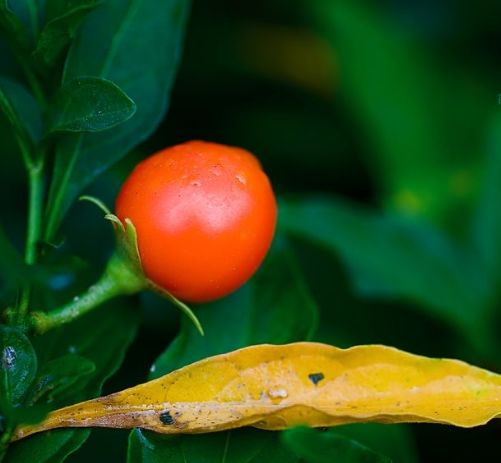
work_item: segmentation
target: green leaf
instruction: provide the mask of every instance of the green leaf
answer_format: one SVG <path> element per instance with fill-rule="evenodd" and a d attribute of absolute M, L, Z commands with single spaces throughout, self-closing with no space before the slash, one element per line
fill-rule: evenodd
<path fill-rule="evenodd" d="M 353 440 L 349 439 L 330 430 L 322 432 L 318 430 L 307 428 L 296 428 L 282 432 L 282 437 L 285 444 L 289 449 L 304 459 L 308 463 L 331 463 L 335 461 L 346 463 L 387 463 L 392 461 L 390 459 L 375 452 Z"/>
<path fill-rule="evenodd" d="M 27 276 L 28 270 L 24 263 L 23 259 L 7 237 L 3 228 L 0 223 L 0 299 L 5 298 L 11 290 L 15 289 L 18 283 L 22 281 Z"/>
<path fill-rule="evenodd" d="M 98 132 L 112 128 L 128 120 L 134 115 L 136 108 L 135 103 L 114 83 L 105 79 L 93 77 L 80 77 L 67 82 L 60 90 L 51 108 L 52 117 L 49 132 L 65 131 L 70 132 Z"/>
<path fill-rule="evenodd" d="M 234 294 L 215 302 L 203 305 L 196 313 L 205 331 L 205 336 L 200 336 L 195 327 L 190 321 L 183 319 L 180 333 L 165 352 L 157 360 L 152 368 L 150 377 L 154 378 L 205 357 L 230 351 L 245 346 L 262 343 L 274 343 L 278 344 L 311 339 L 317 325 L 317 308 L 306 287 L 293 255 L 284 242 L 278 239 L 262 267 L 251 281 Z"/>
<path fill-rule="evenodd" d="M 16 406 L 21 403 L 24 395 L 30 386 L 35 377 L 37 369 L 37 356 L 30 341 L 22 332 L 15 328 L 3 325 L 0 325 L 0 396 L 3 403 L 4 399 L 8 405 Z"/>
<path fill-rule="evenodd" d="M 29 394 L 30 402 L 36 402 L 43 400 L 48 403 L 56 403 L 67 402 L 76 392 L 84 388 L 86 383 L 86 379 L 94 373 L 96 368 L 94 363 L 86 358 L 75 354 L 67 354 L 49 361 L 42 365 L 33 384 Z"/>
<path fill-rule="evenodd" d="M 28 48 L 29 42 L 24 25 L 12 10 L 8 0 L 0 0 L 0 32 L 4 31 L 10 43 L 21 46 L 24 50 Z M 18 2 L 13 4 L 16 6 L 22 2 Z"/>
<path fill-rule="evenodd" d="M 51 67 L 62 52 L 69 44 L 74 37 L 85 16 L 99 4 L 102 0 L 66 0 L 62 2 L 58 0 L 49 2 L 47 6 L 47 11 L 51 13 L 48 21 L 40 33 L 34 53 L 34 57 L 49 68 Z"/>
<path fill-rule="evenodd" d="M 163 118 L 167 108 L 169 96 L 180 57 L 184 30 L 189 4 L 189 0 L 134 0 L 126 3 L 121 0 L 108 0 L 100 5 L 86 17 L 71 47 L 65 68 L 65 83 L 84 74 L 109 79 L 121 87 L 136 103 L 137 109 L 135 116 L 125 123 L 104 133 L 86 136 L 73 150 L 59 153 L 56 158 L 54 179 L 51 187 L 47 239 L 52 240 L 63 217 L 73 201 L 87 185 L 153 132 Z"/>
<path fill-rule="evenodd" d="M 365 446 L 381 454 L 386 455 L 394 461 L 400 463 L 418 463 L 415 444 L 410 426 L 397 424 L 390 426 L 382 424 L 370 423 L 356 424 L 341 426 L 335 428 L 336 433 L 356 441 Z"/>
<path fill-rule="evenodd" d="M 26 160 L 32 155 L 33 145 L 41 139 L 42 131 L 42 117 L 40 109 L 34 97 L 20 84 L 9 80 L 5 78 L 0 78 L 0 109 L 5 115 L 15 135 L 20 147 L 22 153 Z"/>
<path fill-rule="evenodd" d="M 467 333 L 472 333 L 483 326 L 484 304 L 486 291 L 485 282 L 476 265 L 476 261 L 456 246 L 438 230 L 424 222 L 390 214 L 377 214 L 346 202 L 329 197 L 316 196 L 295 201 L 285 202 L 281 204 L 280 225 L 283 230 L 312 241 L 340 257 L 349 270 L 354 285 L 361 294 L 389 298 L 400 298 L 419 302 L 419 308 L 441 318 Z"/>
<path fill-rule="evenodd" d="M 324 462 L 386 462 L 391 461 L 352 440 L 330 432 L 297 429 L 288 431 L 284 434 L 276 432 L 268 432 L 250 428 L 245 428 L 222 433 L 199 435 L 165 436 L 137 429 L 131 432 L 129 438 L 128 463 L 158 463 L 163 462 L 178 463 L 254 463 L 271 462 L 275 463 Z M 300 443 L 290 445 L 289 441 L 298 435 Z M 309 459 L 312 455 L 324 459 Z M 349 456 L 353 459 L 342 459 Z"/>
<path fill-rule="evenodd" d="M 27 441 L 13 444 L 9 448 L 8 452 L 5 459 L 5 463 L 28 463 L 32 462 L 43 463 L 59 463 L 65 461 L 68 456 L 79 448 L 90 435 L 90 430 L 86 429 L 78 430 L 59 429 L 43 434 L 38 435 Z"/>
<path fill-rule="evenodd" d="M 42 11 L 42 2 L 39 0 L 0 0 L 0 2 L 8 5 L 13 13 L 21 24 L 25 32 L 26 38 L 26 43 L 31 44 L 34 40 L 34 39 L 38 34 Z"/>
<path fill-rule="evenodd" d="M 36 345 L 41 365 L 68 353 L 84 357 L 93 362 L 96 369 L 93 375 L 87 375 L 80 378 L 81 384 L 70 394 L 64 394 L 65 405 L 78 402 L 98 395 L 105 380 L 111 376 L 122 363 L 126 350 L 134 338 L 139 322 L 138 309 L 123 301 L 108 305 L 98 312 L 91 313 L 60 329 L 55 330 L 37 338 Z M 62 429 L 52 432 L 42 433 L 10 445 L 6 461 L 21 462 L 59 463 L 82 445 L 89 435 L 89 430 Z"/>
<path fill-rule="evenodd" d="M 497 111 L 492 119 L 489 127 L 486 165 L 485 172 L 484 188 L 477 209 L 473 225 L 473 246 L 480 259 L 486 275 L 491 281 L 493 291 L 497 291 L 497 285 L 501 280 L 501 161 L 501 112 Z"/>
<path fill-rule="evenodd" d="M 285 449 L 281 444 L 278 433 L 267 432 L 249 428 L 236 430 L 228 432 L 200 435 L 191 435 L 168 437 L 137 429 L 132 431 L 129 437 L 128 463 L 260 463 L 264 462 L 283 463 L 298 463 L 299 459 L 295 454 Z"/>

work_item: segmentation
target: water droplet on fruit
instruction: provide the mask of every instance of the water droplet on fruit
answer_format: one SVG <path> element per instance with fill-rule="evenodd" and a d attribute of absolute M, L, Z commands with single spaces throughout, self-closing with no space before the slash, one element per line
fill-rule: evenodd
<path fill-rule="evenodd" d="M 237 182 L 238 180 L 241 184 L 246 185 L 246 180 L 244 176 L 240 174 L 237 174 L 236 176 Z"/>

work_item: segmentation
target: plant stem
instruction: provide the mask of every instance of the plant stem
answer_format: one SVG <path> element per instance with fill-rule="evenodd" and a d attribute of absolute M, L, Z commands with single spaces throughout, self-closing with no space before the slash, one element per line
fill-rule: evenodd
<path fill-rule="evenodd" d="M 27 240 L 25 258 L 25 262 L 30 265 L 34 264 L 36 262 L 37 252 L 37 244 L 41 235 L 43 195 L 44 191 L 43 164 L 42 160 L 36 165 L 32 166 L 29 171 L 29 204 Z"/>
<path fill-rule="evenodd" d="M 47 313 L 43 312 L 33 312 L 31 315 L 31 324 L 37 333 L 42 333 L 68 323 L 91 311 L 110 299 L 122 295 L 133 294 L 143 289 L 147 286 L 147 281 L 142 275 L 138 275 L 136 271 L 132 269 L 128 260 L 116 252 L 110 260 L 101 278 L 84 293 L 61 307 Z"/>
<path fill-rule="evenodd" d="M 25 264 L 32 265 L 37 261 L 37 246 L 41 236 L 42 228 L 42 212 L 44 188 L 44 177 L 43 160 L 41 157 L 38 162 L 32 163 L 28 166 L 29 199 L 27 227 L 27 235 L 25 251 Z M 23 288 L 17 318 L 18 322 L 22 322 L 26 315 L 28 308 L 31 289 L 28 283 Z"/>

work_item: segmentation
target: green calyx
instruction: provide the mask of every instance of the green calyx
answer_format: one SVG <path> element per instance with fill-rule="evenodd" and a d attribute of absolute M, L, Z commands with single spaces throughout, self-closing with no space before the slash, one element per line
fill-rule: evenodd
<path fill-rule="evenodd" d="M 148 279 L 143 272 L 138 246 L 137 235 L 135 227 L 131 220 L 126 218 L 123 222 L 107 208 L 99 199 L 84 195 L 81 200 L 89 201 L 98 206 L 105 213 L 104 218 L 112 223 L 116 237 L 116 248 L 99 280 L 82 294 L 73 298 L 70 302 L 49 312 L 31 312 L 30 317 L 30 326 L 38 333 L 43 333 L 53 328 L 68 323 L 101 305 L 108 300 L 118 296 L 134 294 L 145 289 L 151 289 L 161 294 L 168 299 L 182 311 L 194 324 L 200 334 L 204 334 L 201 324 L 189 307 L 171 294 Z"/>

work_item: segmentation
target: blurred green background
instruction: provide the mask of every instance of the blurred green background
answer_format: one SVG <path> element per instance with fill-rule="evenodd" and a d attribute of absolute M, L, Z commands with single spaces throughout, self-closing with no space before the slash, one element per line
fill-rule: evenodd
<path fill-rule="evenodd" d="M 283 0 L 202 0 L 193 2 L 182 63 L 173 91 L 169 113 L 152 138 L 103 176 L 87 191 L 112 205 L 121 182 L 138 160 L 157 149 L 190 139 L 203 139 L 245 147 L 259 156 L 281 199 L 280 231 L 285 234 L 309 289 L 321 312 L 315 339 L 341 346 L 363 343 L 384 343 L 424 355 L 460 358 L 500 373 L 501 321 L 500 297 L 501 219 L 501 2 L 406 0 L 361 1 Z M 370 446 L 388 447 L 396 461 L 496 461 L 501 427 L 499 421 L 470 431 L 435 425 L 349 427 L 344 431 Z M 61 300 L 94 281 L 114 243 L 111 231 L 91 205 L 75 204 L 64 225 L 65 245 L 52 256 L 52 274 L 48 281 Z M 106 385 L 106 393 L 144 381 L 152 362 L 178 332 L 179 313 L 150 293 L 138 297 L 144 315 L 141 329 L 118 375 Z M 4 155 L 0 159 L 0 194 L 2 221 L 10 238 L 21 248 L 25 224 L 26 184 L 20 159 Z M 102 448 L 101 461 L 123 461 L 127 432 L 97 431 L 69 461 L 87 461 L 97 445 Z M 2 150 L 15 150 L 14 142 L 5 131 L 1 133 Z"/>

